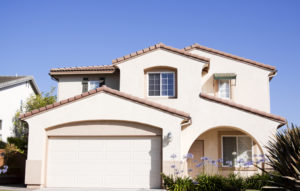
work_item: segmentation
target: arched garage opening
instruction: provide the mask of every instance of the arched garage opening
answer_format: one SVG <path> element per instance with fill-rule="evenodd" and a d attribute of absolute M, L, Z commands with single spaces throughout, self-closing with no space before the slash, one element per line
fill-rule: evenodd
<path fill-rule="evenodd" d="M 105 121 L 85 121 L 75 122 L 47 128 L 46 131 L 48 137 L 45 182 L 46 187 L 99 187 L 122 188 L 161 188 L 161 180 L 160 176 L 162 159 L 161 158 L 161 136 L 162 132 L 160 128 L 140 123 L 125 121 L 114 121 L 109 120 Z"/>
<path fill-rule="evenodd" d="M 258 173 L 258 170 L 253 164 L 264 167 L 264 155 L 263 151 L 261 147 L 253 136 L 239 128 L 233 127 L 220 126 L 218 127 L 211 128 L 200 135 L 197 138 L 193 143 L 189 150 L 189 153 L 193 154 L 193 160 L 189 159 L 187 164 L 189 169 L 190 169 L 189 174 L 191 176 L 195 176 L 202 173 L 211 174 L 218 174 L 227 175 L 230 173 L 237 173 L 243 176 L 248 176 L 253 174 Z"/>

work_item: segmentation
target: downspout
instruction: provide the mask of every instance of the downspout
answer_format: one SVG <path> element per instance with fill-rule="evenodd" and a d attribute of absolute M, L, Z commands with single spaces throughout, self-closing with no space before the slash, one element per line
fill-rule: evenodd
<path fill-rule="evenodd" d="M 183 120 L 181 123 L 181 128 L 182 130 L 186 128 L 188 126 L 192 124 L 192 119 L 190 118 L 186 119 L 188 120 Z"/>
<path fill-rule="evenodd" d="M 275 77 L 277 74 L 277 70 L 275 70 L 269 74 L 268 77 L 269 77 L 269 81 L 271 81 L 273 77 Z"/>

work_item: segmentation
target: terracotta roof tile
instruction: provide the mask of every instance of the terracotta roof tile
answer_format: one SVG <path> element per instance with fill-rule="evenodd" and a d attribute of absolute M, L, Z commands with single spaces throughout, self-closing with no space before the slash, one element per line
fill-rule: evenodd
<path fill-rule="evenodd" d="M 212 101 L 229 106 L 235 108 L 243 110 L 260 116 L 268 118 L 272 120 L 274 120 L 281 123 L 280 127 L 281 126 L 286 124 L 286 119 L 280 116 L 272 114 L 249 107 L 244 105 L 238 104 L 232 101 L 222 99 L 215 96 L 212 96 L 205 93 L 200 93 L 200 97 L 204 98 L 205 99 Z"/>
<path fill-rule="evenodd" d="M 56 79 L 57 79 L 56 77 L 60 75 L 66 75 L 85 74 L 110 74 L 115 72 L 116 71 L 116 67 L 112 65 L 102 65 L 97 66 L 89 66 L 73 67 L 59 68 L 55 68 L 51 69 L 49 75 Z"/>
<path fill-rule="evenodd" d="M 148 52 L 154 50 L 159 49 L 163 49 L 177 53 L 182 55 L 185 56 L 202 61 L 207 62 L 209 62 L 209 59 L 204 57 L 189 53 L 183 50 L 182 50 L 168 46 L 162 43 L 160 43 L 155 45 L 135 52 L 125 56 L 118 58 L 115 59 L 111 62 L 115 65 L 118 64 L 123 61 L 133 58 L 137 56 Z"/>
<path fill-rule="evenodd" d="M 107 93 L 127 99 L 135 102 L 141 104 L 149 106 L 158 109 L 162 111 L 167 112 L 172 114 L 186 119 L 190 119 L 190 115 L 189 114 L 182 111 L 165 106 L 154 102 L 125 93 L 109 88 L 105 86 L 102 86 L 102 87 L 75 96 L 46 106 L 26 113 L 20 115 L 20 119 L 23 119 L 37 114 L 43 111 L 58 107 L 65 104 L 73 102 L 76 100 L 81 99 L 90 95 L 92 95 L 96 93 L 103 92 Z"/>
<path fill-rule="evenodd" d="M 196 43 L 190 46 L 185 47 L 184 49 L 185 51 L 189 51 L 194 49 L 198 49 L 202 50 L 216 54 L 223 56 L 229 57 L 229 58 L 244 62 L 250 64 L 263 68 L 270 70 L 273 70 L 271 71 L 276 72 L 276 67 L 269 65 L 268 65 L 258 62 L 248 59 L 244 58 L 234 55 L 224 52 L 214 49 L 203 46 Z"/>
<path fill-rule="evenodd" d="M 49 71 L 52 72 L 66 72 L 83 71 L 107 71 L 105 70 L 110 71 L 114 71 L 115 69 L 115 67 L 111 65 L 101 65 L 97 66 L 88 66 L 72 67 L 58 68 L 54 68 Z"/>

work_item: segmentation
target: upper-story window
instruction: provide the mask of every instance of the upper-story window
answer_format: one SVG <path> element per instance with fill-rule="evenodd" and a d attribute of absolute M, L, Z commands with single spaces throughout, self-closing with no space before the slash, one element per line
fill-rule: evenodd
<path fill-rule="evenodd" d="M 231 93 L 230 88 L 231 88 L 230 85 L 230 80 L 227 80 L 223 79 L 218 81 L 219 82 L 218 85 L 219 89 L 218 87 L 218 96 L 221 98 L 226 99 L 230 99 L 230 91 Z"/>
<path fill-rule="evenodd" d="M 232 89 L 231 91 L 232 85 L 232 81 L 233 79 L 236 83 L 236 74 L 232 73 L 217 73 L 215 74 L 214 75 L 214 80 L 216 80 L 218 89 L 217 88 L 217 93 L 218 97 L 225 99 L 231 99 L 232 97 Z"/>
<path fill-rule="evenodd" d="M 97 88 L 102 86 L 105 85 L 105 78 L 97 78 L 99 79 L 95 78 L 83 78 L 82 85 L 82 92 L 86 92 Z"/>
<path fill-rule="evenodd" d="M 157 96 L 174 97 L 175 95 L 175 73 L 173 72 L 149 72 L 148 75 L 148 96 Z"/>

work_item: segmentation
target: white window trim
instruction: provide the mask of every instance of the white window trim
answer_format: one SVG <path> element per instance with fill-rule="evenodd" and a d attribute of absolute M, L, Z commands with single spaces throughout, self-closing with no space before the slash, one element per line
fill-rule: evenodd
<path fill-rule="evenodd" d="M 223 137 L 248 137 L 251 139 L 251 148 L 252 154 L 251 158 L 253 159 L 254 148 L 253 147 L 253 142 L 254 142 L 252 137 L 247 135 L 222 135 L 221 138 L 221 157 L 224 161 L 223 152 Z M 230 166 L 228 165 L 224 165 L 222 161 L 222 167 L 238 167 L 238 165 Z M 238 142 L 237 140 L 236 148 L 237 154 L 238 152 Z M 250 165 L 251 167 L 254 165 Z"/>
<path fill-rule="evenodd" d="M 157 72 L 147 72 L 147 86 L 146 91 L 147 97 L 151 98 L 166 97 L 175 97 L 175 92 L 176 86 L 175 81 L 176 75 L 175 77 L 175 72 L 171 71 L 159 71 Z M 173 90 L 173 94 L 172 96 L 164 95 L 166 96 L 162 95 L 161 96 L 162 92 L 162 76 L 161 78 L 162 73 L 172 73 L 173 75 L 173 85 L 174 85 Z M 149 74 L 160 74 L 160 94 L 159 96 L 149 96 Z"/>
<path fill-rule="evenodd" d="M 222 80 L 218 80 L 218 97 L 220 98 L 230 100 L 231 98 L 231 81 L 232 80 L 228 79 L 229 87 L 229 97 L 228 98 L 222 97 L 221 97 L 220 92 L 220 81 Z"/>

